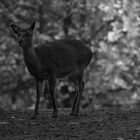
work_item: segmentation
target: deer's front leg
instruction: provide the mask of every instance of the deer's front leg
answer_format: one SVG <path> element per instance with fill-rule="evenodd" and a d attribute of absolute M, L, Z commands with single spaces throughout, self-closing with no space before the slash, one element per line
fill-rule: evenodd
<path fill-rule="evenodd" d="M 40 95 L 42 94 L 43 82 L 44 81 L 40 81 L 36 80 L 36 93 L 37 91 L 36 100 L 35 109 L 33 117 L 31 117 L 31 119 L 35 119 L 37 117 L 38 113 L 39 106 L 40 100 Z"/>
<path fill-rule="evenodd" d="M 82 95 L 84 88 L 84 82 L 81 80 L 80 79 L 78 86 L 79 84 L 78 93 L 79 95 L 77 97 L 77 101 L 75 105 L 74 114 L 76 116 L 80 115 L 79 114 L 80 108 L 80 103 Z"/>
<path fill-rule="evenodd" d="M 53 112 L 53 116 L 51 117 L 55 117 L 53 118 L 57 117 L 57 108 L 55 98 L 55 87 L 56 81 L 54 76 L 50 76 L 48 80 L 50 90 L 51 100 L 52 98 Z"/>

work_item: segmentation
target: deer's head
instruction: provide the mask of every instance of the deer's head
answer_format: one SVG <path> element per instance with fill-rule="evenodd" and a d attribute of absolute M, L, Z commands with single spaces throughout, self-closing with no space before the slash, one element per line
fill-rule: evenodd
<path fill-rule="evenodd" d="M 28 48 L 31 47 L 32 41 L 33 31 L 35 27 L 35 22 L 33 22 L 30 27 L 26 28 L 22 28 L 15 24 L 11 24 L 10 26 L 12 30 L 16 36 L 18 42 L 20 46 L 24 49 L 24 48 Z"/>

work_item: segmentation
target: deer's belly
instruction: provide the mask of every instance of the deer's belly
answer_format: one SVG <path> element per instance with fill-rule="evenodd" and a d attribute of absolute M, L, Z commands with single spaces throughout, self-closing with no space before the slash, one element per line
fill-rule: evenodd
<path fill-rule="evenodd" d="M 75 67 L 69 67 L 71 68 L 67 68 L 59 69 L 59 71 L 57 71 L 56 76 L 56 78 L 61 79 L 66 79 L 71 75 L 75 75 L 77 72 Z"/>
<path fill-rule="evenodd" d="M 61 80 L 62 78 L 62 80 L 66 79 L 64 80 L 68 79 L 68 77 L 72 75 L 76 75 L 78 73 L 78 69 L 75 67 L 69 67 L 65 68 L 61 68 L 54 70 L 41 69 L 31 68 L 32 69 L 28 68 L 28 70 L 33 77 L 41 80 L 48 80 L 49 75 L 54 74 L 55 74 L 55 76 L 56 78 Z"/>

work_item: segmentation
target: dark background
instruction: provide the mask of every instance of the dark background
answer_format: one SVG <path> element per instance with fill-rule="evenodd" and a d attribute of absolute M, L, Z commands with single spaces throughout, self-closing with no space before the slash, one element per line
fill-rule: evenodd
<path fill-rule="evenodd" d="M 24 63 L 21 48 L 17 46 L 16 40 L 9 28 L 10 23 L 17 23 L 18 25 L 28 27 L 35 19 L 36 23 L 36 28 L 34 32 L 33 43 L 36 45 L 44 42 L 67 37 L 83 40 L 92 51 L 94 56 L 88 68 L 86 69 L 84 78 L 85 82 L 85 88 L 81 104 L 83 108 L 91 107 L 97 109 L 103 107 L 121 106 L 138 107 L 140 98 L 140 30 L 140 4 L 139 0 L 83 0 L 15 0 L 1 0 L 0 3 L 0 107 L 5 107 L 9 109 L 17 109 L 22 107 L 27 108 L 33 108 L 36 100 L 36 95 L 35 84 L 32 78 L 28 72 Z M 66 82 L 57 83 L 57 91 L 56 95 L 58 107 L 70 107 L 74 99 L 75 89 Z M 46 96 L 41 98 L 41 109 L 51 108 L 51 106 L 47 86 L 45 89 Z"/>

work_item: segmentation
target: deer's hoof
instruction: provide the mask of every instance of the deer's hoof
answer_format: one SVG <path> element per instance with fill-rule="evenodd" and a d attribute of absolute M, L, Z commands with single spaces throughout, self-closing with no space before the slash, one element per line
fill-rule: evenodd
<path fill-rule="evenodd" d="M 37 117 L 33 116 L 29 118 L 32 120 L 37 119 L 35 118 Z"/>
<path fill-rule="evenodd" d="M 73 112 L 73 116 L 77 117 L 78 115 L 79 117 L 79 111 L 74 113 Z"/>
<path fill-rule="evenodd" d="M 74 113 L 76 114 L 72 113 L 71 112 L 70 116 L 75 116 L 75 117 L 79 116 L 79 113 Z"/>
<path fill-rule="evenodd" d="M 79 116 L 79 110 L 75 111 L 72 111 L 70 115 L 73 116 Z"/>
<path fill-rule="evenodd" d="M 34 115 L 29 118 L 32 120 L 33 120 L 37 118 L 37 115 Z"/>
<path fill-rule="evenodd" d="M 71 111 L 70 116 L 74 116 L 74 113 L 72 112 Z"/>
<path fill-rule="evenodd" d="M 57 118 L 57 114 L 53 114 L 52 117 L 53 118 Z"/>

